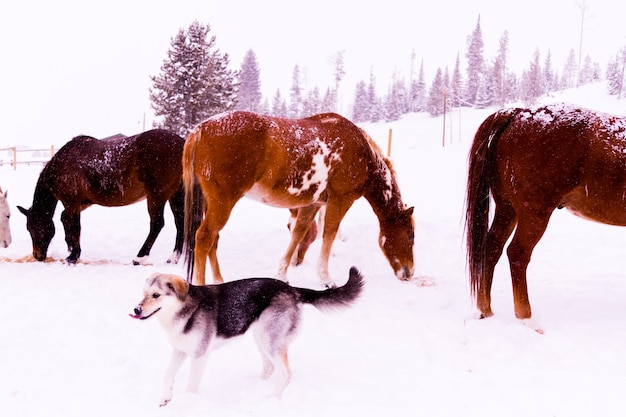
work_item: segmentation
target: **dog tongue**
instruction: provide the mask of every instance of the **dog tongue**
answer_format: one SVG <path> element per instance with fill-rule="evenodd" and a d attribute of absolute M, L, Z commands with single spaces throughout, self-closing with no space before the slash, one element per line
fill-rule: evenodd
<path fill-rule="evenodd" d="M 141 316 L 130 313 L 129 312 L 129 316 L 134 319 L 139 319 L 143 318 Z"/>

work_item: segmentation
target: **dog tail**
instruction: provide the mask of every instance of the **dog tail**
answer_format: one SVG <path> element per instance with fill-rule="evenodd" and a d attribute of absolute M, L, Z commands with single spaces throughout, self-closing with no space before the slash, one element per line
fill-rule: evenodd
<path fill-rule="evenodd" d="M 362 292 L 364 285 L 363 277 L 357 268 L 353 266 L 350 269 L 348 281 L 343 286 L 331 288 L 321 291 L 302 288 L 297 288 L 299 295 L 299 301 L 303 303 L 307 303 L 319 308 L 345 307 L 349 306 L 358 299 Z"/>

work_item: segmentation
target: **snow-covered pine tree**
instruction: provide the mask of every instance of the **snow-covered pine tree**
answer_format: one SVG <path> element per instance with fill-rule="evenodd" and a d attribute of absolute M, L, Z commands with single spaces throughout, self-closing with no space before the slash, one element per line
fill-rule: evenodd
<path fill-rule="evenodd" d="M 260 76 L 260 71 L 255 53 L 250 48 L 244 57 L 239 74 L 239 92 L 238 90 L 236 109 L 255 112 L 259 112 L 262 98 Z"/>
<path fill-rule="evenodd" d="M 426 89 L 423 60 L 421 60 L 420 68 L 417 79 L 413 79 L 410 87 L 409 96 L 409 106 L 408 110 L 412 112 L 418 112 L 423 111 L 425 107 Z"/>
<path fill-rule="evenodd" d="M 507 97 L 507 70 L 508 60 L 509 38 L 508 31 L 505 31 L 500 39 L 499 44 L 498 52 L 494 62 L 491 74 L 493 89 L 493 101 L 501 107 L 504 107 Z"/>
<path fill-rule="evenodd" d="M 622 47 L 615 57 L 609 61 L 606 75 L 608 92 L 612 95 L 616 95 L 621 99 L 624 83 L 624 77 L 626 66 L 626 47 Z"/>
<path fill-rule="evenodd" d="M 271 114 L 278 117 L 287 117 L 288 113 L 286 103 L 281 94 L 279 89 L 277 89 L 276 93 L 272 99 Z"/>
<path fill-rule="evenodd" d="M 352 110 L 353 110 L 352 120 L 356 123 L 364 122 L 369 120 L 368 115 L 368 107 L 369 109 L 367 86 L 364 81 L 359 81 L 356 85 L 354 102 Z"/>
<path fill-rule="evenodd" d="M 229 55 L 220 53 L 215 47 L 215 36 L 209 37 L 210 26 L 194 21 L 187 30 L 181 29 L 172 40 L 167 58 L 163 61 L 160 74 L 150 77 L 153 84 L 149 91 L 151 104 L 158 119 L 153 126 L 172 131 L 184 137 L 199 123 L 210 116 L 233 108 L 237 91 L 236 72 L 228 69 Z"/>
<path fill-rule="evenodd" d="M 443 75 L 441 68 L 438 68 L 432 84 L 430 88 L 428 97 L 427 102 L 427 111 L 433 116 L 437 116 L 443 114 L 444 90 L 445 89 Z"/>
<path fill-rule="evenodd" d="M 460 58 L 458 52 L 450 84 L 449 98 L 449 102 L 452 107 L 458 107 L 462 105 L 463 98 L 462 87 L 463 89 L 462 78 L 460 68 Z"/>
<path fill-rule="evenodd" d="M 465 100 L 468 105 L 474 105 L 484 70 L 484 65 L 483 50 L 484 44 L 482 39 L 482 35 L 480 21 L 480 17 L 479 15 L 475 29 L 468 38 L 466 55 L 468 64 L 467 71 L 467 80 L 465 94 Z"/>
<path fill-rule="evenodd" d="M 540 53 L 538 49 L 536 49 L 533 60 L 530 63 L 529 69 L 525 71 L 522 80 L 522 84 L 521 99 L 528 105 L 534 104 L 539 96 L 543 95 L 543 87 L 545 83 L 543 80 L 540 62 Z"/>
<path fill-rule="evenodd" d="M 300 69 L 298 65 L 295 65 L 292 75 L 292 84 L 290 88 L 290 103 L 288 109 L 288 116 L 292 118 L 297 118 L 301 116 L 302 102 L 302 91 L 300 75 Z"/>

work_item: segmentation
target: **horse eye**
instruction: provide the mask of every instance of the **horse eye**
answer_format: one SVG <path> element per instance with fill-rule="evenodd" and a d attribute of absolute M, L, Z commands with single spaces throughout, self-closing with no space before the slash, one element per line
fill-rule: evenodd
<path fill-rule="evenodd" d="M 160 294 L 156 293 L 153 293 L 152 296 L 153 299 L 156 299 L 160 297 Z"/>

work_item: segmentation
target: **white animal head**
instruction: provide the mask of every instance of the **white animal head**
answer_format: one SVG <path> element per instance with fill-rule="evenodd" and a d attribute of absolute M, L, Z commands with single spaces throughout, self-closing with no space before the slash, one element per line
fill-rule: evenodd
<path fill-rule="evenodd" d="M 0 188 L 0 247 L 6 248 L 10 245 L 12 240 L 10 230 L 10 208 L 7 200 L 8 192 L 4 192 L 4 194 Z"/>
<path fill-rule="evenodd" d="M 189 287 L 189 284 L 182 278 L 175 275 L 156 273 L 147 278 L 144 289 L 144 297 L 129 316 L 136 319 L 144 320 L 149 318 L 161 311 L 165 311 L 171 308 L 177 308 L 186 299 Z"/>

